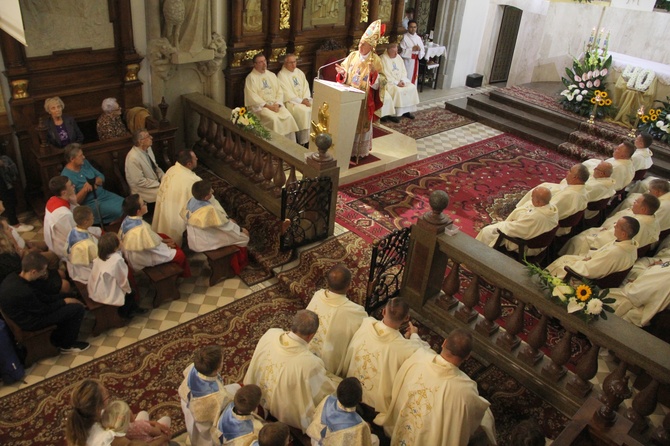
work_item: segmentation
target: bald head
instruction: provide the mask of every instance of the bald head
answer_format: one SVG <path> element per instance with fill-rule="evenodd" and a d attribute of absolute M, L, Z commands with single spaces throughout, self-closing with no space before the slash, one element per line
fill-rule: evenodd
<path fill-rule="evenodd" d="M 544 187 L 536 187 L 533 191 L 531 197 L 533 206 L 538 207 L 544 206 L 549 204 L 551 200 L 552 196 L 551 192 L 548 188 Z"/>
<path fill-rule="evenodd" d="M 463 329 L 454 329 L 447 337 L 443 343 L 442 346 L 441 356 L 448 361 L 458 366 L 470 355 L 472 349 L 473 341 L 471 333 Z"/>
<path fill-rule="evenodd" d="M 594 170 L 593 174 L 594 178 L 607 178 L 611 177 L 613 170 L 612 163 L 605 161 L 603 161 L 598 164 Z"/>

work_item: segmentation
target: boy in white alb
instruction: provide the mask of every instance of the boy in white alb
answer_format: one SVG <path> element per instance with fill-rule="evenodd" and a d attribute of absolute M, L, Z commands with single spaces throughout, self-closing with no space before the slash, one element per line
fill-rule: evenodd
<path fill-rule="evenodd" d="M 66 250 L 67 256 L 66 260 L 69 277 L 74 280 L 87 285 L 89 278 L 93 262 L 98 256 L 98 240 L 99 236 L 94 235 L 87 229 L 93 224 L 94 218 L 92 210 L 86 206 L 78 206 L 72 212 L 73 217 L 76 225 L 70 232 L 67 239 L 67 246 Z"/>

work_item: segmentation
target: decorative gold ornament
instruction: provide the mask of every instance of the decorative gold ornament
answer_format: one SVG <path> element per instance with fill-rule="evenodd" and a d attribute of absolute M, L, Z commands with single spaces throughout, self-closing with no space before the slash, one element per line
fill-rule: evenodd
<path fill-rule="evenodd" d="M 286 53 L 286 47 L 282 48 L 274 48 L 272 51 L 271 57 L 270 58 L 270 62 L 277 62 L 279 58 L 280 57 L 285 55 Z"/>
<path fill-rule="evenodd" d="M 368 2 L 367 0 L 363 0 L 361 3 L 361 14 L 360 23 L 367 23 L 369 19 L 369 9 Z"/>
<path fill-rule="evenodd" d="M 238 53 L 234 53 L 233 57 L 233 61 L 231 65 L 234 67 L 239 67 L 241 66 L 241 62 L 243 59 L 245 55 L 245 53 L 244 52 L 240 52 Z"/>
<path fill-rule="evenodd" d="M 264 51 L 261 49 L 257 49 L 253 50 L 245 51 L 243 60 L 245 61 L 248 60 L 253 60 L 254 56 L 259 53 L 261 53 Z"/>
<path fill-rule="evenodd" d="M 312 131 L 309 136 L 314 140 L 318 134 L 323 133 L 328 133 L 330 113 L 329 115 L 329 106 L 327 102 L 323 102 L 318 111 L 318 116 L 319 122 L 311 121 L 311 127 Z"/>
<path fill-rule="evenodd" d="M 389 42 L 389 37 L 387 36 L 383 36 L 379 38 L 378 44 L 388 44 Z"/>
<path fill-rule="evenodd" d="M 29 80 L 25 79 L 21 79 L 19 80 L 11 81 L 10 84 L 12 88 L 12 99 L 21 99 L 29 97 L 27 89 L 28 88 Z"/>
<path fill-rule="evenodd" d="M 134 81 L 138 80 L 137 75 L 140 69 L 140 65 L 138 64 L 128 64 L 130 65 L 126 65 L 126 69 L 125 82 Z"/>
<path fill-rule="evenodd" d="M 350 51 L 356 51 L 360 42 L 360 38 L 355 38 L 353 42 L 351 48 L 350 46 Z"/>
<path fill-rule="evenodd" d="M 290 0 L 281 0 L 280 5 L 280 29 L 290 29 Z"/>
<path fill-rule="evenodd" d="M 399 44 L 403 40 L 404 36 L 405 35 L 401 34 L 396 37 L 396 43 Z"/>
<path fill-rule="evenodd" d="M 298 57 L 299 59 L 300 54 L 304 49 L 304 45 L 296 45 L 294 49 L 294 53 L 297 59 Z"/>

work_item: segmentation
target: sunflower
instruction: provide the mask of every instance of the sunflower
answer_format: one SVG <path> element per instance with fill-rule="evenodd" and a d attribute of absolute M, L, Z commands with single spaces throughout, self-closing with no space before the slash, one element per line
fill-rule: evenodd
<path fill-rule="evenodd" d="M 606 98 L 608 97 L 608 93 L 606 91 L 602 91 L 600 94 L 601 98 L 605 99 Z"/>
<path fill-rule="evenodd" d="M 598 101 L 598 105 L 602 107 L 603 106 L 605 105 L 605 100 L 602 99 Z"/>
<path fill-rule="evenodd" d="M 585 301 L 589 299 L 591 297 L 592 293 L 592 292 L 591 288 L 587 285 L 582 285 L 578 286 L 575 292 L 576 297 L 581 301 Z"/>
<path fill-rule="evenodd" d="M 658 117 L 659 116 L 655 114 L 650 116 L 651 121 L 657 121 Z"/>
<path fill-rule="evenodd" d="M 599 90 L 595 90 L 594 93 L 595 96 L 600 95 L 603 93 Z"/>
<path fill-rule="evenodd" d="M 596 101 L 596 97 L 592 97 L 590 101 L 592 104 L 596 104 L 597 100 Z"/>
<path fill-rule="evenodd" d="M 612 105 L 612 100 L 608 98 L 608 99 L 605 100 L 605 105 L 608 106 Z"/>
<path fill-rule="evenodd" d="M 649 121 L 649 117 L 645 115 L 641 117 L 642 124 L 643 123 L 647 123 Z"/>
<path fill-rule="evenodd" d="M 244 107 L 240 107 L 240 112 L 239 110 L 240 115 L 242 115 L 246 114 L 246 108 Z"/>

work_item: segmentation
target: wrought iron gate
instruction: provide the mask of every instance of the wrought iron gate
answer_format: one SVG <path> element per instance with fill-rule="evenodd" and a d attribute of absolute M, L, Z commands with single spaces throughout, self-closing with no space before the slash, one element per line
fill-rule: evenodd
<path fill-rule="evenodd" d="M 288 229 L 283 232 L 280 239 L 280 250 L 287 250 L 308 244 L 327 238 L 330 221 L 330 212 L 332 192 L 332 180 L 327 177 L 301 179 L 289 184 L 282 190 L 281 222 L 289 221 Z"/>

